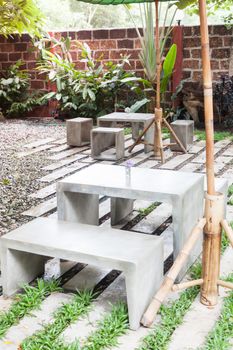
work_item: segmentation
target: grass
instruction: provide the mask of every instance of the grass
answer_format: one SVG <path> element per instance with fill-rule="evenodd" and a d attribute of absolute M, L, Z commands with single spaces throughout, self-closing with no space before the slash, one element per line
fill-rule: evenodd
<path fill-rule="evenodd" d="M 143 208 L 141 208 L 138 210 L 141 217 L 144 217 L 148 215 L 155 209 L 158 207 L 159 203 L 155 202 L 156 203 L 152 203 L 149 207 L 145 208 L 141 209 Z"/>
<path fill-rule="evenodd" d="M 132 128 L 127 127 L 129 128 L 124 128 L 124 135 L 126 136 L 132 134 Z"/>
<path fill-rule="evenodd" d="M 203 350 L 227 350 L 232 348 L 232 344 L 230 344 L 233 336 L 233 292 L 230 292 L 228 296 L 224 299 L 224 303 L 222 311 L 219 319 L 215 325 L 214 329 L 210 332 L 202 349 Z M 227 280 L 230 282 L 233 282 L 233 273 Z"/>
<path fill-rule="evenodd" d="M 72 323 L 76 321 L 79 317 L 85 315 L 89 310 L 89 308 L 94 297 L 93 293 L 89 291 L 82 292 L 77 292 L 70 303 L 63 304 L 60 308 L 58 308 L 54 314 L 54 322 L 50 323 L 43 326 L 42 330 L 37 332 L 23 341 L 21 345 L 21 350 L 57 350 L 61 350 L 63 346 L 63 341 L 58 339 L 59 335 Z M 72 344 L 73 349 L 77 348 L 76 344 Z M 68 346 L 65 348 L 70 350 Z"/>
<path fill-rule="evenodd" d="M 36 284 L 36 286 L 31 286 L 27 285 L 23 287 L 23 293 L 16 295 L 15 300 L 10 308 L 7 312 L 0 313 L 0 339 L 3 338 L 10 327 L 19 323 L 19 322 L 24 316 L 29 315 L 32 310 L 38 309 L 42 302 L 47 296 L 53 292 L 61 290 L 58 282 L 54 281 L 50 282 L 44 282 L 43 280 L 39 279 Z"/>
<path fill-rule="evenodd" d="M 214 134 L 214 141 L 221 141 L 227 139 L 233 140 L 233 137 L 231 132 L 225 131 L 215 131 Z M 197 138 L 198 141 L 205 140 L 206 140 L 206 134 L 204 130 L 195 130 L 195 134 Z"/>
<path fill-rule="evenodd" d="M 118 337 L 126 333 L 129 326 L 128 321 L 128 317 L 127 308 L 125 304 L 120 303 L 115 305 L 114 305 L 110 313 L 105 316 L 104 319 L 99 322 L 97 330 L 90 334 L 90 335 L 82 346 L 82 350 L 95 350 L 106 349 L 118 345 L 118 340 L 117 342 Z"/>
<path fill-rule="evenodd" d="M 233 184 L 229 187 L 228 192 L 228 197 L 230 197 L 228 200 L 228 204 L 231 205 L 233 205 Z"/>

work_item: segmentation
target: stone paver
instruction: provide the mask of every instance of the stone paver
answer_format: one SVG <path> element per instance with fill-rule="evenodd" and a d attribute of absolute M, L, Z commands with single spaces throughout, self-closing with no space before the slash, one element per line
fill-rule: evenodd
<path fill-rule="evenodd" d="M 164 164 L 160 166 L 160 169 L 169 169 L 173 170 L 174 169 L 191 158 L 193 157 L 193 155 L 188 153 L 186 154 L 179 155 L 173 158 Z"/>
<path fill-rule="evenodd" d="M 43 139 L 27 144 L 22 147 L 27 148 L 34 148 L 44 145 L 48 143 L 54 142 L 56 141 L 52 138 L 46 138 L 44 139 Z"/>
<path fill-rule="evenodd" d="M 60 170 L 54 171 L 54 172 L 39 179 L 39 181 L 44 182 L 51 182 L 59 179 L 75 171 L 82 169 L 82 168 L 87 166 L 87 164 L 78 162 L 77 163 L 71 164 L 71 165 L 64 168 L 58 169 Z"/>
<path fill-rule="evenodd" d="M 47 186 L 37 191 L 30 195 L 29 196 L 29 197 L 34 198 L 43 199 L 51 195 L 55 194 L 56 190 L 56 183 L 53 184 L 48 186 Z"/>
<path fill-rule="evenodd" d="M 59 153 L 52 156 L 48 157 L 49 160 L 60 160 L 75 154 L 83 152 L 84 150 L 88 150 L 87 149 L 86 145 L 85 147 L 78 147 L 72 148 L 68 150 L 61 152 L 59 152 Z"/>
<path fill-rule="evenodd" d="M 26 216 L 37 217 L 41 216 L 56 209 L 57 205 L 57 202 L 56 197 L 54 198 L 52 198 L 28 210 L 23 212 L 22 215 Z"/>

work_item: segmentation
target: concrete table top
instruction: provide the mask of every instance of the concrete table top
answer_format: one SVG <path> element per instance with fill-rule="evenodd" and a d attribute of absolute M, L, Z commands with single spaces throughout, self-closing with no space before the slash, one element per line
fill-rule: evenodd
<path fill-rule="evenodd" d="M 149 121 L 154 118 L 154 114 L 150 113 L 131 113 L 119 112 L 115 112 L 98 118 L 98 120 L 114 121 L 119 122 L 128 122 L 126 121 L 133 122 L 144 122 L 149 120 Z"/>
<path fill-rule="evenodd" d="M 156 200 L 166 201 L 170 198 L 171 200 L 181 196 L 187 192 L 192 186 L 197 184 L 199 181 L 204 180 L 204 174 L 198 174 L 165 170 L 137 168 L 132 166 L 130 179 L 127 178 L 126 173 L 126 169 L 124 166 L 104 165 L 97 164 L 89 168 L 87 168 L 58 182 L 57 189 L 73 192 L 95 194 L 101 194 L 115 197 L 136 199 L 141 198 L 148 200 L 154 200 L 156 194 Z"/>

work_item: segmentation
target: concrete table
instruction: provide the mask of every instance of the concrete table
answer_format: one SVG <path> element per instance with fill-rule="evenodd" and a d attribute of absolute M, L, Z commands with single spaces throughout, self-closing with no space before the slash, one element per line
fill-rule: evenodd
<path fill-rule="evenodd" d="M 129 113 L 119 112 L 115 112 L 98 118 L 97 120 L 98 126 L 107 127 L 116 127 L 118 122 L 119 123 L 131 123 L 132 127 L 132 135 L 133 139 L 137 139 L 139 135 L 140 129 L 140 124 L 143 124 L 143 128 L 147 127 L 150 122 L 154 119 L 154 114 L 148 113 Z M 146 133 L 144 137 L 144 140 L 148 143 L 153 144 L 154 142 L 154 128 L 152 125 L 151 127 Z M 145 145 L 144 150 L 145 148 L 145 153 L 147 153 L 153 149 L 153 146 L 147 145 Z"/>
<path fill-rule="evenodd" d="M 167 202 L 171 204 L 173 208 L 174 248 L 174 259 L 182 248 L 184 243 L 199 219 L 203 216 L 204 178 L 203 174 L 187 173 L 165 170 L 138 168 L 132 168 L 130 179 L 127 177 L 125 167 L 121 166 L 104 165 L 96 164 L 57 183 L 58 219 L 63 220 L 98 225 L 99 223 L 99 194 L 111 197 L 111 220 L 113 225 L 129 214 L 133 208 L 133 200 L 138 199 L 152 201 Z M 201 251 L 201 239 L 195 248 L 186 265 L 180 275 L 179 279 L 183 276 L 189 266 L 194 262 Z"/>

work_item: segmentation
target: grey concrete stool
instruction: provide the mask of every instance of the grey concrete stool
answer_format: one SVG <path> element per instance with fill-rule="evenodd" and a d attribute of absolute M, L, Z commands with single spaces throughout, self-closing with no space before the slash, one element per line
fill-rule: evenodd
<path fill-rule="evenodd" d="M 16 292 L 19 287 L 24 283 L 30 282 L 43 272 L 46 256 L 53 257 L 79 262 L 86 264 L 92 264 L 101 268 L 119 270 L 123 272 L 126 280 L 126 290 L 130 328 L 135 331 L 140 325 L 140 320 L 151 299 L 160 286 L 163 278 L 163 238 L 156 236 L 139 234 L 137 233 L 104 227 L 61 221 L 54 219 L 42 218 L 38 218 L 5 235 L 0 239 L 2 259 L 2 270 L 3 292 L 4 296 L 9 296 Z"/>
<path fill-rule="evenodd" d="M 194 121 L 188 120 L 178 120 L 171 123 L 171 126 L 174 131 L 186 150 L 190 150 L 189 149 L 193 143 L 194 129 Z M 182 151 L 182 150 L 178 144 L 176 144 L 176 142 L 172 134 L 170 134 L 170 137 L 171 143 L 175 143 L 175 145 L 172 145 L 171 148 L 172 151 Z"/>
<path fill-rule="evenodd" d="M 124 129 L 122 128 L 97 127 L 91 131 L 91 154 L 94 159 L 101 160 L 118 160 L 124 157 Z M 113 147 L 108 151 L 107 151 L 109 147 Z"/>
<path fill-rule="evenodd" d="M 90 143 L 90 134 L 91 130 L 93 127 L 93 120 L 90 118 L 73 118 L 75 119 L 70 119 L 66 121 L 67 139 L 67 144 L 71 146 L 81 146 L 86 145 Z"/>

